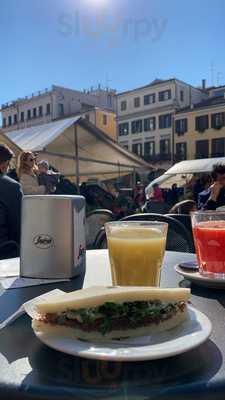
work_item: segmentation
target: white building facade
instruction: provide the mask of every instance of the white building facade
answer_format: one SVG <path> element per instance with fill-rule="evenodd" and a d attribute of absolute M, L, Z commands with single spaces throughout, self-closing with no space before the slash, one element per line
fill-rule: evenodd
<path fill-rule="evenodd" d="M 47 123 L 51 121 L 84 112 L 92 107 L 102 107 L 112 111 L 116 111 L 116 91 L 108 89 L 103 89 L 99 86 L 97 90 L 83 91 L 83 92 L 62 87 L 53 85 L 51 89 L 38 92 L 24 98 L 18 99 L 9 103 L 3 104 L 1 107 L 2 119 L 2 131 L 5 132 L 17 129 L 21 129 L 35 125 Z"/>
<path fill-rule="evenodd" d="M 173 158 L 173 136 L 174 116 L 176 111 L 189 105 L 197 103 L 208 96 L 200 89 L 195 88 L 177 79 L 161 80 L 157 79 L 148 85 L 132 90 L 117 94 L 118 130 L 118 140 L 120 145 L 129 150 L 143 157 L 146 161 L 157 164 L 159 168 L 167 168 L 171 165 Z"/>

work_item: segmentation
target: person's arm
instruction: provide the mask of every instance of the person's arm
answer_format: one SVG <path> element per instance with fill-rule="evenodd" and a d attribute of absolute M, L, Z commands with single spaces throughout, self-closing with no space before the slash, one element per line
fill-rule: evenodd
<path fill-rule="evenodd" d="M 219 194 L 222 188 L 222 186 L 219 182 L 215 182 L 211 187 L 211 192 L 208 200 L 203 207 L 204 210 L 216 210 L 217 206 L 217 202 Z"/>

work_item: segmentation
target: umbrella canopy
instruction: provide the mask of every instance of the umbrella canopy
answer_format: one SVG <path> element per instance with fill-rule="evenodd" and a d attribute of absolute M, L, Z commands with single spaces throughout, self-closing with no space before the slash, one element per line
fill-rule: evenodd
<path fill-rule="evenodd" d="M 213 168 L 215 164 L 221 163 L 225 164 L 225 157 L 221 157 L 217 158 L 211 158 L 192 160 L 181 161 L 181 162 L 175 164 L 162 175 L 154 180 L 147 186 L 145 190 L 147 198 L 149 198 L 149 196 L 152 191 L 152 186 L 156 183 L 164 187 L 170 187 L 173 183 L 177 183 L 178 185 L 182 186 L 189 180 L 190 180 L 193 174 L 208 173 L 212 172 Z"/>
<path fill-rule="evenodd" d="M 68 118 L 37 126 L 8 132 L 3 135 L 4 136 L 22 150 L 29 150 L 38 153 L 38 159 L 45 158 L 64 175 L 71 176 L 78 175 L 82 177 L 91 177 L 107 179 L 107 177 L 111 178 L 115 176 L 132 173 L 135 169 L 150 170 L 153 168 L 142 159 L 126 150 L 102 131 L 82 117 L 76 116 L 77 117 Z"/>
<path fill-rule="evenodd" d="M 199 173 L 210 172 L 212 171 L 215 164 L 221 163 L 225 164 L 225 157 L 221 157 L 217 158 L 211 158 L 192 160 L 180 161 L 182 162 L 177 163 L 164 173 L 166 174 L 164 175 L 185 174 L 195 174 Z"/>

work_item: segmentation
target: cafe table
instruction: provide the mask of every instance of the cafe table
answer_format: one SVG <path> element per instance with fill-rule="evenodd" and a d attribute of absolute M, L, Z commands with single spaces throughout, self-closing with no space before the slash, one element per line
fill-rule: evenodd
<path fill-rule="evenodd" d="M 225 398 L 225 291 L 209 289 L 192 285 L 174 271 L 174 265 L 183 261 L 192 261 L 196 255 L 174 252 L 167 252 L 165 257 L 161 280 L 161 287 L 191 287 L 192 293 L 191 301 L 194 306 L 208 316 L 212 323 L 213 330 L 209 339 L 198 347 L 185 353 L 165 359 L 141 362 L 116 362 L 93 360 L 76 357 L 59 352 L 48 347 L 38 340 L 32 331 L 30 318 L 24 314 L 0 331 L 0 399 L 36 399 L 40 400 L 51 399 L 113 399 L 117 400 L 138 399 L 182 400 L 191 399 L 211 399 L 220 400 Z M 14 312 L 26 301 L 48 291 L 58 288 L 65 291 L 69 291 L 93 285 L 111 283 L 107 250 L 89 250 L 87 254 L 87 264 L 85 277 L 81 276 L 66 282 L 6 290 L 0 289 L 0 323 Z M 19 259 L 1 260 L 0 263 L 19 263 Z"/>

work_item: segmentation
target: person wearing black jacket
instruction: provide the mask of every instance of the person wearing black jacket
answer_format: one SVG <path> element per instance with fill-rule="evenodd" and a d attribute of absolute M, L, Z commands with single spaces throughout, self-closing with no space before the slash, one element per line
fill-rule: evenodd
<path fill-rule="evenodd" d="M 13 152 L 4 144 L 0 144 L 0 258 L 7 258 L 8 255 L 12 257 L 18 255 L 18 251 L 20 240 L 20 232 L 21 210 L 21 203 L 23 194 L 20 184 L 11 178 L 7 176 L 7 172 L 9 167 L 10 161 L 13 156 Z M 13 241 L 16 244 L 13 247 Z"/>
<path fill-rule="evenodd" d="M 214 179 L 214 183 L 213 184 L 210 188 L 210 194 L 208 199 L 204 205 L 203 208 L 205 210 L 215 210 L 220 207 L 225 206 L 225 164 L 216 164 L 213 169 L 212 178 Z"/>

